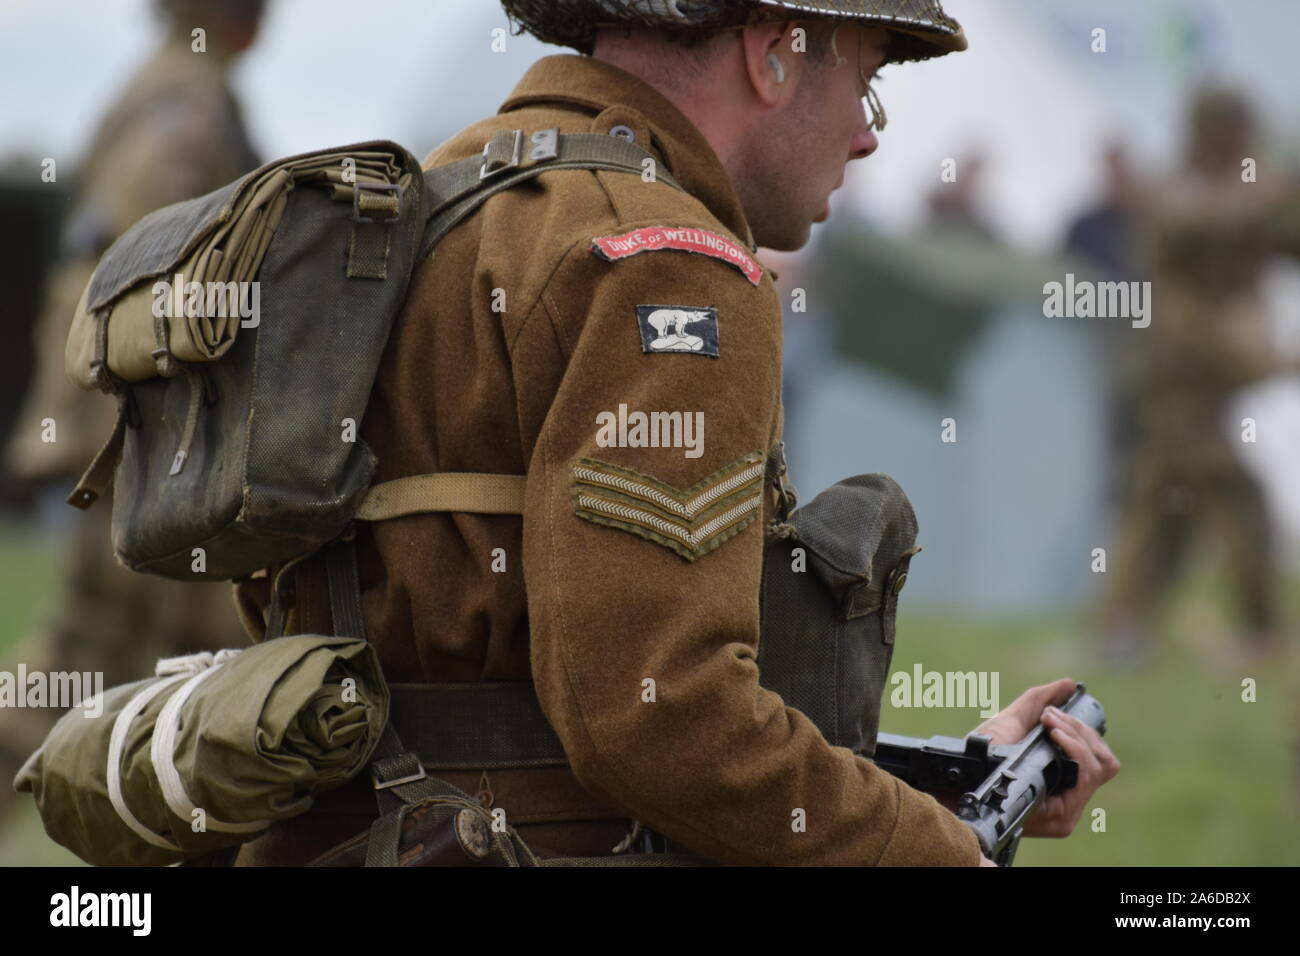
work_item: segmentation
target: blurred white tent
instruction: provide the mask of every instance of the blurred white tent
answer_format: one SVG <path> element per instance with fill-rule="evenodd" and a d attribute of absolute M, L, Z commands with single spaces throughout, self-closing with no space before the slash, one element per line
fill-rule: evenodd
<path fill-rule="evenodd" d="M 890 115 L 880 151 L 853 171 L 835 203 L 889 230 L 909 230 L 919 222 L 943 161 L 980 148 L 988 154 L 982 209 L 1010 246 L 1030 250 L 1056 245 L 1068 221 L 1097 195 L 1100 148 L 1118 133 L 1149 168 L 1167 165 L 1179 143 L 1182 106 L 1193 82 L 1206 76 L 1237 81 L 1261 102 L 1267 123 L 1293 144 L 1299 124 L 1293 45 L 1300 32 L 1300 3 L 1282 0 L 945 0 L 970 37 L 970 52 L 931 63 L 887 68 L 880 92 Z M 1080 596 L 1088 590 L 1087 554 L 1106 530 L 1097 482 L 1105 449 L 1097 360 L 1078 330 L 1020 309 L 1011 307 L 969 357 L 956 403 L 948 409 L 855 367 L 839 366 L 820 376 L 809 402 L 795 475 L 805 496 L 852 471 L 893 470 L 916 497 L 929 554 L 915 566 L 916 591 L 964 603 L 1021 607 Z M 423 155 L 443 137 L 497 107 L 529 63 L 548 49 L 526 37 L 505 36 L 505 52 L 493 52 L 494 30 L 508 27 L 497 3 L 482 0 L 271 0 L 263 37 L 235 74 L 255 141 L 266 156 L 377 137 L 394 138 Z M 75 165 L 95 120 L 122 80 L 153 44 L 160 26 L 148 0 L 49 3 L 45 0 L 6 0 L 0 7 L 0 82 L 8 95 L 0 123 L 0 151 L 52 156 Z M 1300 540 L 1299 437 L 1290 446 L 1248 449 L 1250 462 L 1263 473 L 1296 540 Z M 1249 400 L 1279 429 L 1300 429 L 1300 385 L 1277 384 Z M 962 421 L 961 450 L 943 460 L 937 441 L 939 419 L 950 414 Z M 1281 282 L 1276 299 L 1293 313 L 1296 286 Z M 1093 52 L 1094 29 L 1106 30 L 1106 53 Z M 358 77 L 384 68 L 387 82 Z"/>

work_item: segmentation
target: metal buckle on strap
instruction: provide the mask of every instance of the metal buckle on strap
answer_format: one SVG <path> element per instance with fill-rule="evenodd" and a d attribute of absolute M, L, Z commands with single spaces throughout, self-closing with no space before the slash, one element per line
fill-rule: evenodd
<path fill-rule="evenodd" d="M 502 172 L 516 168 L 520 165 L 522 153 L 523 129 L 518 129 L 511 131 L 502 130 L 496 133 L 485 145 L 483 153 L 484 161 L 480 170 L 480 180 L 485 180 Z"/>
<path fill-rule="evenodd" d="M 374 790 L 382 790 L 404 784 L 426 779 L 427 775 L 422 763 L 412 754 L 404 754 L 398 757 L 378 762 L 371 767 L 371 776 Z M 389 771 L 400 772 L 404 770 L 409 770 L 413 764 L 416 772 L 408 772 L 400 776 L 389 779 L 385 773 Z"/>
<path fill-rule="evenodd" d="M 353 185 L 353 221 L 363 223 L 376 222 L 386 224 L 390 224 L 399 220 L 400 216 L 402 188 L 398 183 L 377 183 L 356 181 Z M 363 200 L 364 194 L 389 194 L 392 200 L 378 197 L 372 200 Z M 363 204 L 367 205 L 364 212 L 383 214 L 377 217 L 363 214 Z"/>
<path fill-rule="evenodd" d="M 89 365 L 89 380 L 94 387 L 103 392 L 111 394 L 116 391 L 114 379 L 108 371 L 106 361 L 99 359 L 93 359 Z"/>
<path fill-rule="evenodd" d="M 530 137 L 531 147 L 528 158 L 530 162 L 543 162 L 558 159 L 559 147 L 559 131 L 557 127 L 535 131 Z"/>

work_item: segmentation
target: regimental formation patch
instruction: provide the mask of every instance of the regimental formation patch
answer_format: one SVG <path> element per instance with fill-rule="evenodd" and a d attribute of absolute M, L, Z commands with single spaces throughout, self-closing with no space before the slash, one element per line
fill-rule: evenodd
<path fill-rule="evenodd" d="M 742 245 L 727 237 L 707 230 L 691 228 L 676 228 L 659 226 L 642 228 L 622 234 L 593 239 L 592 251 L 602 258 L 611 262 L 644 252 L 666 250 L 682 251 L 706 255 L 719 260 L 735 268 L 755 286 L 759 285 L 764 270 Z"/>
<path fill-rule="evenodd" d="M 719 357 L 718 321 L 716 308 L 710 307 L 705 308 L 671 305 L 638 305 L 636 309 L 642 349 L 646 353 L 684 353 Z"/>
<path fill-rule="evenodd" d="M 651 476 L 594 459 L 578 458 L 570 462 L 570 491 L 575 514 L 588 521 L 628 531 L 672 550 L 691 563 L 742 531 L 761 514 L 765 464 L 764 454 L 756 451 L 748 454 L 688 488 L 679 489 Z"/>

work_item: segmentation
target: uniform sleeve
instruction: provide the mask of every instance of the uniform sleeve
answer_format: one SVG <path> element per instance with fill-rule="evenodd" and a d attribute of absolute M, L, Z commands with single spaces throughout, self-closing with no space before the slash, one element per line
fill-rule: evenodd
<path fill-rule="evenodd" d="M 524 519 L 524 563 L 529 604 L 532 667 L 541 703 L 583 785 L 674 841 L 726 864 L 976 864 L 980 856 L 974 834 L 932 798 L 911 789 L 845 748 L 831 748 L 809 720 L 759 685 L 756 661 L 764 528 L 762 463 L 773 438 L 780 381 L 780 312 L 770 280 L 755 286 L 742 272 L 707 255 L 656 250 L 609 263 L 578 247 L 562 262 L 530 321 L 549 321 L 568 366 L 532 454 Z"/>

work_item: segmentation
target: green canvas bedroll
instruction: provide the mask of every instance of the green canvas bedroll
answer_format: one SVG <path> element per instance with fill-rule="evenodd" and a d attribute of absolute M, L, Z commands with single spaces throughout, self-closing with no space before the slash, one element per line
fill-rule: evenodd
<path fill-rule="evenodd" d="M 100 717 L 86 716 L 95 707 L 75 707 L 64 716 L 14 780 L 18 790 L 33 793 L 48 835 L 94 865 L 167 865 L 242 843 L 276 822 L 308 811 L 315 796 L 339 786 L 364 770 L 388 719 L 389 693 L 372 646 L 360 639 L 298 635 L 243 649 L 159 661 L 157 677 L 105 691 Z"/>

